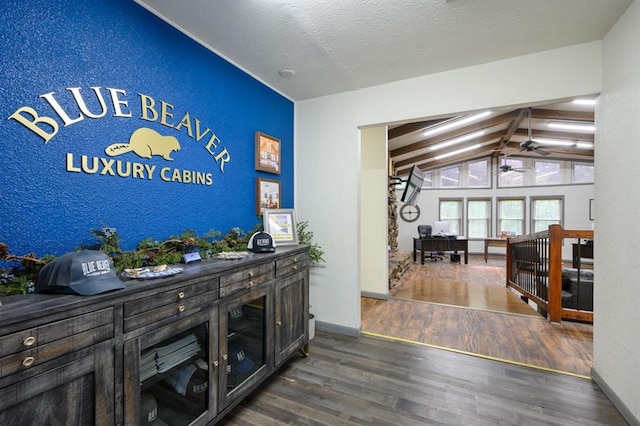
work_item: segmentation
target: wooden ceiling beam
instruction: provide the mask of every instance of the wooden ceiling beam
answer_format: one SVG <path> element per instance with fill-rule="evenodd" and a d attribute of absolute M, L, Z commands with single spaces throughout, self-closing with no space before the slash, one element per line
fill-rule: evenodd
<path fill-rule="evenodd" d="M 518 111 L 517 116 L 512 120 L 505 134 L 501 140 L 501 144 L 506 145 L 513 135 L 517 130 L 521 124 L 525 117 L 527 110 L 521 107 Z"/>
<path fill-rule="evenodd" d="M 398 126 L 388 130 L 388 139 L 390 140 L 394 138 L 400 137 L 413 132 L 417 131 L 424 130 L 429 127 L 437 124 L 448 119 L 441 119 L 437 120 L 430 120 L 412 123 L 409 123 Z"/>
<path fill-rule="evenodd" d="M 538 109 L 532 108 L 532 119 L 545 119 L 550 120 L 573 121 L 581 121 L 594 122 L 595 118 L 595 113 L 592 111 L 573 111 L 565 110 L 543 109 Z"/>
<path fill-rule="evenodd" d="M 396 168 L 412 164 L 421 164 L 436 156 L 437 156 L 447 151 L 438 151 L 419 155 L 405 159 L 400 161 L 394 162 Z M 491 134 L 482 136 L 474 140 L 458 144 L 453 147 L 449 150 L 455 150 L 460 149 L 471 146 L 481 143 L 489 142 L 493 140 L 499 139 L 503 132 L 496 132 Z M 481 150 L 486 151 L 486 148 L 482 147 L 478 149 Z"/>
<path fill-rule="evenodd" d="M 472 123 L 466 126 L 458 128 L 449 132 L 444 133 L 432 138 L 424 139 L 418 142 L 413 143 L 394 150 L 389 153 L 392 158 L 418 150 L 426 148 L 432 145 L 470 133 L 472 131 L 482 130 L 511 120 L 517 116 L 517 111 L 514 111 L 492 117 L 479 123 Z"/>

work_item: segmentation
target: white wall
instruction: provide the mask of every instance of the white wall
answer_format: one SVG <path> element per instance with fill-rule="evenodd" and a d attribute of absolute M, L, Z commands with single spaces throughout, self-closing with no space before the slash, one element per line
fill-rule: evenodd
<path fill-rule="evenodd" d="M 361 216 L 360 187 L 360 143 L 358 127 L 436 116 L 440 116 L 492 107 L 528 105 L 535 102 L 552 101 L 569 97 L 599 93 L 601 89 L 601 42 L 593 42 L 397 82 L 366 89 L 313 99 L 295 103 L 296 127 L 295 131 L 296 155 L 296 211 L 301 220 L 309 220 L 318 241 L 326 251 L 327 265 L 312 272 L 311 299 L 317 321 L 346 329 L 360 330 L 360 245 L 360 220 Z"/>
<path fill-rule="evenodd" d="M 370 297 L 383 298 L 388 297 L 388 258 L 387 254 L 388 236 L 388 192 L 381 189 L 386 189 L 388 184 L 387 131 L 386 125 L 361 129 L 361 218 L 360 222 L 361 234 L 360 285 L 361 293 Z"/>
<path fill-rule="evenodd" d="M 526 233 L 531 232 L 529 225 L 531 216 L 530 207 L 530 196 L 564 196 L 564 229 L 592 229 L 592 223 L 589 219 L 589 199 L 594 199 L 594 185 L 586 185 L 564 185 L 539 187 L 476 189 L 430 189 L 422 190 L 418 205 L 421 211 L 420 218 L 415 222 L 409 223 L 399 220 L 399 249 L 405 251 L 411 251 L 413 238 L 417 236 L 417 224 L 431 224 L 438 219 L 438 203 L 440 198 L 463 198 L 465 213 L 467 198 L 487 197 L 492 199 L 492 236 L 497 236 L 496 222 L 497 212 L 497 198 L 510 196 L 525 197 L 525 219 L 527 224 Z M 484 253 L 484 240 L 469 240 L 469 253 Z M 572 253 L 571 244 L 577 242 L 573 240 L 566 240 L 563 250 L 563 259 L 571 259 Z M 505 248 L 490 248 L 490 253 L 505 253 Z M 401 194 L 397 192 L 398 200 Z"/>
<path fill-rule="evenodd" d="M 640 51 L 637 44 L 640 39 L 640 4 L 635 1 L 603 40 L 603 91 L 596 114 L 598 125 L 596 136 L 596 180 L 595 191 L 596 217 L 594 253 L 597 259 L 594 272 L 597 277 L 594 299 L 594 371 L 615 393 L 635 417 L 636 424 L 640 424 L 640 334 L 638 330 L 640 323 L 640 262 L 638 258 L 640 251 L 640 191 L 638 187 L 640 180 Z"/>

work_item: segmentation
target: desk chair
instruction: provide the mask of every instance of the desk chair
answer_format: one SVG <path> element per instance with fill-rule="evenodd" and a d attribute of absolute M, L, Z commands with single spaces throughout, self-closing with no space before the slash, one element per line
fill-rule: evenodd
<path fill-rule="evenodd" d="M 419 238 L 424 239 L 428 238 L 432 238 L 432 226 L 430 225 L 418 225 L 418 230 Z M 429 255 L 425 256 L 425 258 L 429 258 L 436 262 L 439 260 L 443 260 L 443 256 L 441 256 L 436 253 L 430 252 Z"/>

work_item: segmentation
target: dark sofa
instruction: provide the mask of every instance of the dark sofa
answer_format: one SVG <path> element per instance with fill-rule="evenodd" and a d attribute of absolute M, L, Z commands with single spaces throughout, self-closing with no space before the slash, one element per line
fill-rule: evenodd
<path fill-rule="evenodd" d="M 594 278 L 592 269 L 563 268 L 562 277 L 562 306 L 565 308 L 593 311 L 593 290 Z"/>

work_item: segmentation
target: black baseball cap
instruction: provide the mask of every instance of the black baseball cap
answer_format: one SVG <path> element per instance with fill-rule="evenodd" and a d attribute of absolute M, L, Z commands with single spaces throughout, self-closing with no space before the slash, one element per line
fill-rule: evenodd
<path fill-rule="evenodd" d="M 87 295 L 93 295 L 113 290 L 125 288 L 125 284 L 117 277 L 113 262 L 109 256 L 99 250 L 80 250 L 82 251 L 71 252 L 57 258 L 45 265 L 40 271 L 36 283 L 36 293 L 53 293 Z"/>
<path fill-rule="evenodd" d="M 154 396 L 147 392 L 141 393 L 140 404 L 140 425 L 167 426 L 165 422 L 158 417 L 158 407 L 157 402 Z"/>
<path fill-rule="evenodd" d="M 247 246 L 249 251 L 256 253 L 275 252 L 275 243 L 272 236 L 268 232 L 260 231 L 255 233 L 251 236 Z"/>

